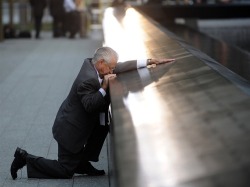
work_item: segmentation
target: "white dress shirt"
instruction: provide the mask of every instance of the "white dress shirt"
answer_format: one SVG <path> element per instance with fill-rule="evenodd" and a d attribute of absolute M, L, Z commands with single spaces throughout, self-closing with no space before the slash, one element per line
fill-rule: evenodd
<path fill-rule="evenodd" d="M 73 0 L 64 0 L 64 7 L 66 12 L 70 12 L 76 10 L 76 6 Z"/>

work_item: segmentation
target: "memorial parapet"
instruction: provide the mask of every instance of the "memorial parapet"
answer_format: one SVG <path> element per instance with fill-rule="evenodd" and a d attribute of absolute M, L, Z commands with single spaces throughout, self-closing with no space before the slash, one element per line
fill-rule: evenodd
<path fill-rule="evenodd" d="M 140 69 L 120 74 L 110 84 L 111 107 L 112 121 L 110 138 L 111 142 L 110 175 L 111 186 L 120 187 L 141 187 L 162 186 L 181 187 L 185 186 L 200 187 L 210 187 L 249 186 L 250 156 L 250 133 L 249 114 L 250 110 L 249 83 L 219 64 L 201 52 L 189 49 L 185 41 L 178 40 L 172 36 L 170 32 L 155 23 L 132 8 L 124 9 L 120 13 L 117 9 L 109 8 L 104 15 L 103 25 L 105 41 L 105 45 L 109 46 L 118 51 L 121 61 L 139 58 L 175 58 L 176 62 Z"/>
<path fill-rule="evenodd" d="M 194 5 L 163 5 L 159 4 L 154 5 L 148 4 L 150 5 L 142 5 L 135 7 L 138 9 L 144 12 L 149 15 L 156 20 L 163 23 L 164 22 L 173 22 L 175 18 L 182 18 L 205 19 L 221 19 L 244 18 L 249 18 L 250 16 L 249 7 L 250 9 L 250 5 L 249 3 L 243 4 L 238 3 L 234 3 L 230 4 L 210 4 L 198 5 L 200 4 Z"/>

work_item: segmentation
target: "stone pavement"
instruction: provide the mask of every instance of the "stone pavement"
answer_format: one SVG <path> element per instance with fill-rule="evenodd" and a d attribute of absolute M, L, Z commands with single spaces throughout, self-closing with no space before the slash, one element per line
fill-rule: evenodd
<path fill-rule="evenodd" d="M 26 167 L 19 171 L 17 180 L 12 180 L 9 170 L 13 158 L 13 154 L 17 146 L 26 149 L 29 153 L 45 157 L 51 159 L 57 159 L 57 145 L 52 136 L 51 128 L 59 106 L 66 96 L 82 64 L 84 58 L 91 57 L 97 47 L 102 46 L 103 39 L 102 36 L 102 31 L 93 31 L 88 38 L 84 39 L 77 38 L 72 40 L 66 38 L 58 39 L 51 38 L 51 33 L 42 33 L 43 39 L 38 40 L 32 39 L 16 39 L 6 40 L 0 44 L 0 149 L 0 187 L 16 186 L 21 187 L 63 186 L 80 186 L 85 187 L 89 186 L 98 187 L 109 187 L 107 156 L 107 142 L 105 143 L 98 163 L 93 163 L 98 169 L 105 169 L 106 175 L 101 177 L 75 176 L 71 179 L 58 180 L 32 179 L 27 179 Z"/>

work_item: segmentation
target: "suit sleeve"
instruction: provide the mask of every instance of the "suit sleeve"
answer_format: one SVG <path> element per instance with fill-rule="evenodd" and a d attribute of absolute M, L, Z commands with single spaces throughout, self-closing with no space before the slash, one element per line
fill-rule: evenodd
<path fill-rule="evenodd" d="M 118 62 L 115 69 L 114 68 L 114 73 L 116 74 L 124 72 L 133 70 L 137 69 L 137 62 L 136 60 L 132 60 L 130 61 L 122 62 Z"/>
<path fill-rule="evenodd" d="M 134 60 L 123 62 L 119 62 L 114 70 L 114 73 L 117 74 L 128 71 L 135 70 L 139 68 L 146 67 L 147 65 L 147 59 L 143 59 L 141 60 Z"/>
<path fill-rule="evenodd" d="M 94 79 L 90 79 L 88 80 L 83 82 L 79 85 L 77 89 L 77 93 L 80 98 L 82 104 L 85 110 L 90 113 L 95 112 L 99 112 L 104 111 L 106 104 L 107 106 L 105 99 L 101 93 L 102 92 L 99 92 L 100 85 L 98 81 Z"/>

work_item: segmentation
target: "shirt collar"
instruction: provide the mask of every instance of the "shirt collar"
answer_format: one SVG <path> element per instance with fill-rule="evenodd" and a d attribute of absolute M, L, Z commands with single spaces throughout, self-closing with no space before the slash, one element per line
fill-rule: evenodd
<path fill-rule="evenodd" d="M 95 67 L 94 65 L 94 68 L 97 74 L 100 85 L 102 83 L 102 79 L 100 78 L 99 73 Z"/>

